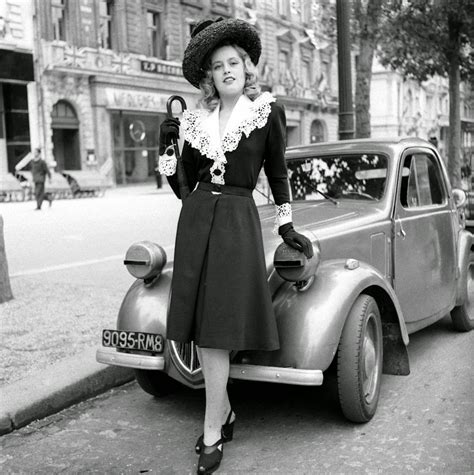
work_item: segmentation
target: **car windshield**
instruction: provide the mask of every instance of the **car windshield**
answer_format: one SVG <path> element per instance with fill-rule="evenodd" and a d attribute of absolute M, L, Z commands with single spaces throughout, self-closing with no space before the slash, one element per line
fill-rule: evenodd
<path fill-rule="evenodd" d="M 387 173 L 387 158 L 379 154 L 350 154 L 314 157 L 308 158 L 292 159 L 287 162 L 290 185 L 292 190 L 293 200 L 323 200 L 329 198 L 337 200 L 366 200 L 377 201 L 381 199 L 384 193 Z"/>

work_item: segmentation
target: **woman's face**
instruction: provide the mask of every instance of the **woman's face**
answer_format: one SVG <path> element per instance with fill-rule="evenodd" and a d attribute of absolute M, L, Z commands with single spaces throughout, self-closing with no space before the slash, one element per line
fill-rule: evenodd
<path fill-rule="evenodd" d="M 214 51 L 211 57 L 211 71 L 214 84 L 221 98 L 226 97 L 234 97 L 243 93 L 245 82 L 245 75 L 244 64 L 242 59 L 235 48 L 231 46 L 222 46 Z"/>

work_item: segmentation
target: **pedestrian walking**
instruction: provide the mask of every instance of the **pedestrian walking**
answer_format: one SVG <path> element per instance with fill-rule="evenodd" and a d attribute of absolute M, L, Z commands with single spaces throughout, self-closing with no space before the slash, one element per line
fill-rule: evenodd
<path fill-rule="evenodd" d="M 45 199 L 49 201 L 49 206 L 53 205 L 52 204 L 52 197 L 50 193 L 45 193 L 45 185 L 46 175 L 50 181 L 51 179 L 51 174 L 46 162 L 41 158 L 41 148 L 36 148 L 34 152 L 33 158 L 31 162 L 31 169 L 34 185 L 35 197 L 37 204 L 36 210 L 41 210 L 42 204 Z"/>
<path fill-rule="evenodd" d="M 256 29 L 245 21 L 234 19 L 204 20 L 196 26 L 184 54 L 183 74 L 190 83 L 202 91 L 201 110 L 184 111 L 181 125 L 178 119 L 165 119 L 160 128 L 160 172 L 166 175 L 175 194 L 180 197 L 176 168 L 177 161 L 172 144 L 179 137 L 180 125 L 184 140 L 181 157 L 191 194 L 184 199 L 177 230 L 171 298 L 167 327 L 167 338 L 180 342 L 195 341 L 205 381 L 206 404 L 203 435 L 197 440 L 195 450 L 199 455 L 197 474 L 213 473 L 219 467 L 223 454 L 223 444 L 232 440 L 235 417 L 227 393 L 231 350 L 275 350 L 279 348 L 279 338 L 267 278 L 259 216 L 252 196 L 261 168 L 265 171 L 276 205 L 276 219 L 278 230 L 284 241 L 310 258 L 313 254 L 311 241 L 293 229 L 287 171 L 285 160 L 286 121 L 284 109 L 269 92 L 261 93 L 257 80 L 257 65 L 261 52 L 261 43 Z"/>

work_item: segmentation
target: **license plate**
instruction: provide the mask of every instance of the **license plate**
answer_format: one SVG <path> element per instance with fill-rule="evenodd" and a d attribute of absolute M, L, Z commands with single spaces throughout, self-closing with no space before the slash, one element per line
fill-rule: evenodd
<path fill-rule="evenodd" d="M 122 349 L 137 350 L 155 353 L 163 353 L 163 339 L 162 335 L 149 333 L 112 330 L 105 329 L 102 333 L 102 344 L 106 347 L 112 347 Z"/>

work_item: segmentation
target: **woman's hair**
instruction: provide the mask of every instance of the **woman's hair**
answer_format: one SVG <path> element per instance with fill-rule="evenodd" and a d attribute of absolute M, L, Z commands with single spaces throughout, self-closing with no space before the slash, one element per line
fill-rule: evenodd
<path fill-rule="evenodd" d="M 260 87 L 258 84 L 258 72 L 257 68 L 251 60 L 247 52 L 241 47 L 235 44 L 229 42 L 225 42 L 218 45 L 213 51 L 223 46 L 231 46 L 235 48 L 243 62 L 245 75 L 244 94 L 252 100 L 256 99 L 260 95 L 261 91 Z M 202 96 L 199 102 L 201 106 L 210 111 L 213 111 L 217 106 L 219 102 L 219 95 L 212 78 L 211 61 L 211 55 L 209 55 L 203 66 L 204 71 L 204 75 L 199 84 Z"/>

